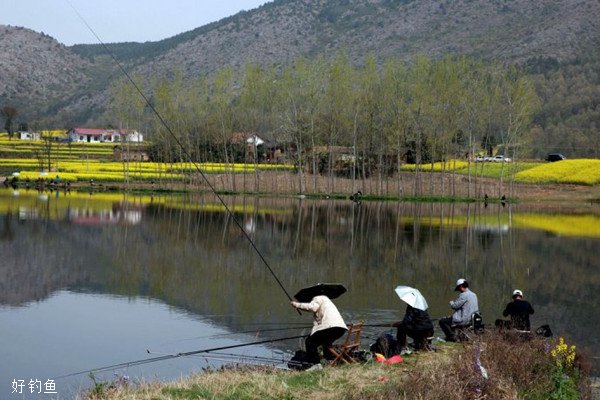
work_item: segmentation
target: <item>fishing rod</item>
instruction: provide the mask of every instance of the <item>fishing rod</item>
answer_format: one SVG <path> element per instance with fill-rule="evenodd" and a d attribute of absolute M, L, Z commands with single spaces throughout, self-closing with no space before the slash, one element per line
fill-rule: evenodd
<path fill-rule="evenodd" d="M 287 367 L 279 364 L 284 364 L 285 360 L 268 360 L 265 361 L 261 360 L 257 360 L 247 359 L 244 357 L 241 358 L 237 357 L 202 355 L 203 356 L 196 356 L 206 359 L 207 362 L 209 360 L 214 361 L 218 361 L 234 365 L 239 364 L 243 364 L 255 366 L 276 368 L 279 369 L 290 369 Z"/>
<path fill-rule="evenodd" d="M 244 359 L 255 360 L 256 362 L 281 363 L 285 363 L 287 360 L 283 356 L 279 357 L 256 356 L 240 354 L 231 353 L 215 352 L 211 352 L 206 354 L 198 354 L 189 357 L 205 358 L 210 359 L 220 359 L 221 361 L 233 359 Z M 148 354 L 165 356 L 170 354 L 164 353 L 154 352 L 147 349 Z"/>
<path fill-rule="evenodd" d="M 279 331 L 297 329 L 311 329 L 314 325 L 307 325 L 306 322 L 301 322 L 297 323 L 293 323 L 279 324 L 276 323 L 263 325 L 267 327 L 270 326 L 276 326 L 273 328 L 260 328 L 260 327 L 253 329 L 245 331 L 239 332 L 242 333 L 262 332 Z M 253 324 L 247 324 L 251 326 Z M 279 328 L 276 327 L 279 326 Z"/>
<path fill-rule="evenodd" d="M 268 366 L 275 368 L 289 370 L 291 365 L 299 367 L 312 365 L 312 363 L 306 361 L 288 360 L 282 358 L 258 357 L 224 353 L 210 354 L 196 355 L 193 357 L 205 358 L 203 359 L 218 361 L 239 363 L 251 365 Z M 282 366 L 279 364 L 284 364 L 287 363 L 287 366 Z"/>
<path fill-rule="evenodd" d="M 191 341 L 199 339 L 207 339 L 221 337 L 225 337 L 246 334 L 256 334 L 257 337 L 260 333 L 271 332 L 276 332 L 297 329 L 308 329 L 312 327 L 303 323 L 302 325 L 292 326 L 284 328 L 279 328 L 257 329 L 249 330 L 245 331 L 235 332 L 224 334 L 215 334 L 188 338 L 165 342 L 163 344 L 184 342 L 185 341 Z"/>
<path fill-rule="evenodd" d="M 399 322 L 402 320 L 399 320 L 388 323 L 379 323 L 367 324 L 363 324 L 363 327 L 394 327 L 393 324 L 397 322 Z M 441 318 L 430 318 L 430 321 L 437 321 Z"/>
<path fill-rule="evenodd" d="M 244 323 L 241 325 L 246 326 L 251 326 L 255 325 L 262 326 L 288 326 L 293 327 L 291 326 L 302 327 L 308 327 L 305 322 L 274 322 L 270 323 L 260 322 L 252 323 L 254 322 L 250 322 L 248 323 Z"/>
<path fill-rule="evenodd" d="M 201 176 L 204 181 L 223 206 L 230 217 L 238 227 L 250 244 L 279 286 L 283 291 L 289 300 L 292 301 L 292 298 L 261 252 L 257 247 L 246 231 L 241 223 L 231 210 L 222 197 L 218 194 L 216 190 L 205 174 L 200 168 L 198 164 L 193 160 L 191 155 L 173 131 L 166 121 L 131 77 L 120 62 L 96 33 L 92 27 L 88 23 L 69 0 L 65 0 L 70 6 L 76 14 L 89 30 L 116 64 L 127 79 L 144 101 L 147 107 L 152 111 L 159 121 L 171 136 L 182 152 Z M 301 315 L 300 309 L 296 311 Z"/>
<path fill-rule="evenodd" d="M 209 353 L 224 350 L 276 342 L 308 337 L 310 335 L 298 335 L 289 337 L 265 340 L 248 343 L 211 348 L 171 354 L 167 354 L 160 356 L 126 362 L 80 371 L 60 376 L 53 378 L 56 380 L 83 374 L 95 373 L 108 371 L 116 369 L 142 365 L 171 359 L 191 356 L 205 353 Z"/>

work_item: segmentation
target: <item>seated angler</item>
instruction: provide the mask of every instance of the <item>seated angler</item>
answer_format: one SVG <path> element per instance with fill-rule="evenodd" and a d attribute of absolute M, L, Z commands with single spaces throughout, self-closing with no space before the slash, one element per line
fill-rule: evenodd
<path fill-rule="evenodd" d="M 515 289 L 512 296 L 513 301 L 507 304 L 507 305 L 502 315 L 506 317 L 510 315 L 512 328 L 523 331 L 530 331 L 531 329 L 529 315 L 533 314 L 534 310 L 530 303 L 523 299 L 523 294 L 521 290 Z"/>
<path fill-rule="evenodd" d="M 477 295 L 469 289 L 468 282 L 464 279 L 461 278 L 456 281 L 455 291 L 461 292 L 460 293 L 456 300 L 449 302 L 450 306 L 454 312 L 451 317 L 447 317 L 440 319 L 439 324 L 446 336 L 446 341 L 456 342 L 455 328 L 469 325 L 473 314 L 479 311 Z"/>
<path fill-rule="evenodd" d="M 405 315 L 402 321 L 394 323 L 393 326 L 397 328 L 397 344 L 400 354 L 410 353 L 407 347 L 407 336 L 411 337 L 414 341 L 416 351 L 425 348 L 427 339 L 427 338 L 433 335 L 434 329 L 430 317 L 426 311 L 407 305 Z"/>
<path fill-rule="evenodd" d="M 323 354 L 325 359 L 332 360 L 335 356 L 330 353 L 329 349 L 333 344 L 333 342 L 343 336 L 348 329 L 342 317 L 334 303 L 326 295 L 317 295 L 309 303 L 305 303 L 294 301 L 290 302 L 294 308 L 313 312 L 313 327 L 310 335 L 305 342 L 306 351 L 309 364 L 317 364 L 321 361 L 317 348 L 322 347 Z"/>

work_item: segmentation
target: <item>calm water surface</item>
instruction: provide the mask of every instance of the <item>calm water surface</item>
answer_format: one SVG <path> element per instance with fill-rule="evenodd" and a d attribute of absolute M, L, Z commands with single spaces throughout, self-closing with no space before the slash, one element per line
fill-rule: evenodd
<path fill-rule="evenodd" d="M 90 386 L 88 374 L 70 375 L 100 367 L 182 352 L 256 342 L 308 333 L 311 316 L 295 314 L 285 295 L 236 226 L 212 196 L 184 197 L 159 197 L 96 193 L 46 193 L 0 190 L 0 398 L 23 398 L 12 393 L 12 380 L 25 380 L 24 394 L 30 381 L 54 379 L 61 398 L 71 398 L 78 388 Z M 455 279 L 466 277 L 478 295 L 485 322 L 490 326 L 500 315 L 514 288 L 522 289 L 535 308 L 533 327 L 548 323 L 557 335 L 564 335 L 590 356 L 597 375 L 600 370 L 600 341 L 597 334 L 600 318 L 600 205 L 585 204 L 569 206 L 427 204 L 417 203 L 379 203 L 231 197 L 225 199 L 291 295 L 299 289 L 317 282 L 342 282 L 349 292 L 335 301 L 348 323 L 362 319 L 368 324 L 386 323 L 402 317 L 404 306 L 392 291 L 397 284 L 417 286 L 427 298 L 432 318 L 447 315 Z M 219 366 L 234 353 L 242 362 L 268 359 L 276 366 L 298 346 L 298 339 L 285 341 L 221 351 L 219 355 L 180 358 L 97 373 L 98 379 L 173 379 L 205 368 Z M 368 345 L 383 328 L 370 328 L 364 337 Z"/>

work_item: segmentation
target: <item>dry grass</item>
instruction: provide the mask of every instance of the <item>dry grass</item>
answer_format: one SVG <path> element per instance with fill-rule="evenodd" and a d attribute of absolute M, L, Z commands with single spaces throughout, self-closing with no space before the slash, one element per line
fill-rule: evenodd
<path fill-rule="evenodd" d="M 200 374 L 168 384 L 147 383 L 136 386 L 112 388 L 88 399 L 143 400 L 218 399 L 314 399 L 318 400 L 341 399 L 417 399 L 421 400 L 446 399 L 497 399 L 501 400 L 550 398 L 556 386 L 553 380 L 557 368 L 549 352 L 554 343 L 540 339 L 524 340 L 518 337 L 501 335 L 493 331 L 484 335 L 475 341 L 464 344 L 448 344 L 441 346 L 436 353 L 419 353 L 406 357 L 403 364 L 390 365 L 373 363 L 300 372 L 258 367 L 248 368 L 234 368 Z M 579 398 L 591 398 L 587 377 L 578 381 Z M 578 369 L 573 370 L 573 376 L 586 376 L 585 366 L 579 362 Z M 478 366 L 477 358 L 488 374 L 487 379 Z"/>

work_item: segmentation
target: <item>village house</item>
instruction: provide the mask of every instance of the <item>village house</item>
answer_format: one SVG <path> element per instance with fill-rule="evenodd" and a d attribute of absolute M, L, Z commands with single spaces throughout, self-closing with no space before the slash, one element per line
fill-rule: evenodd
<path fill-rule="evenodd" d="M 31 132 L 25 131 L 21 131 L 17 133 L 20 140 L 40 140 L 40 136 L 39 132 Z"/>
<path fill-rule="evenodd" d="M 120 132 L 124 142 L 138 143 L 142 143 L 144 141 L 143 136 L 143 134 L 133 129 L 121 129 Z"/>
<path fill-rule="evenodd" d="M 63 141 L 67 141 L 67 130 L 56 129 L 54 130 L 43 130 L 36 132 L 23 130 L 17 132 L 18 138 L 21 140 L 42 140 Z"/>
<path fill-rule="evenodd" d="M 91 128 L 74 128 L 68 131 L 68 137 L 70 141 L 75 142 L 100 143 L 126 142 L 139 143 L 143 142 L 143 134 L 131 129 L 127 130 L 121 129 L 122 130 Z"/>
<path fill-rule="evenodd" d="M 237 132 L 232 135 L 230 141 L 232 144 L 240 146 L 243 153 L 244 162 L 254 162 L 254 161 L 270 163 L 279 163 L 283 162 L 283 146 L 278 143 L 274 140 L 267 138 L 264 134 L 259 135 L 251 132 Z"/>
<path fill-rule="evenodd" d="M 126 146 L 121 145 L 117 145 L 113 147 L 113 156 L 115 161 L 149 161 L 150 159 L 148 149 L 144 147 L 138 145 Z"/>
<path fill-rule="evenodd" d="M 347 170 L 355 161 L 354 151 L 353 147 L 347 146 L 333 146 L 326 145 L 322 146 L 316 146 L 313 148 L 307 148 L 306 151 L 307 156 L 305 169 L 313 174 L 313 161 L 312 156 L 316 156 L 317 164 L 316 166 L 319 173 L 324 172 L 329 162 L 330 155 L 333 163 L 333 169 L 337 172 Z"/>

